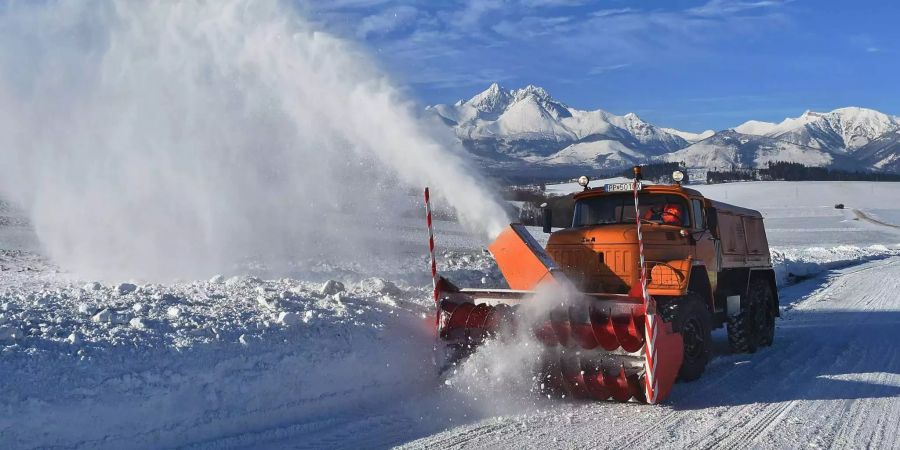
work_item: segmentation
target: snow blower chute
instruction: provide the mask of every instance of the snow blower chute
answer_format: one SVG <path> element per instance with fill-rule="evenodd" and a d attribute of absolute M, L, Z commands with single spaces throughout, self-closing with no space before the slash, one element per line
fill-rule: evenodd
<path fill-rule="evenodd" d="M 510 289 L 460 289 L 434 271 L 438 337 L 462 359 L 489 337 L 513 336 L 524 331 L 532 333 L 544 346 L 540 372 L 542 384 L 571 397 L 657 403 L 666 398 L 677 378 L 686 381 L 700 377 L 711 355 L 711 329 L 727 323 L 733 351 L 751 351 L 772 342 L 779 301 L 760 213 L 703 198 L 699 192 L 679 185 L 646 185 L 641 182 L 640 167 L 635 167 L 635 180 L 592 189 L 586 176 L 579 180 L 585 191 L 575 195 L 572 226 L 552 232 L 545 251 L 521 224 L 511 224 L 489 247 Z M 536 296 L 538 286 L 557 283 L 560 298 L 548 300 L 545 292 Z M 551 212 L 545 209 L 544 232 L 550 232 Z"/>

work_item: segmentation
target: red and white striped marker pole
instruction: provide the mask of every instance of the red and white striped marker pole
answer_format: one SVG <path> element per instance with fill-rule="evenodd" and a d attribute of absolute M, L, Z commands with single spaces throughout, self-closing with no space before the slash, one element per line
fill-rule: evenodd
<path fill-rule="evenodd" d="M 656 377 L 656 368 L 655 364 L 656 354 L 657 319 L 654 300 L 649 295 L 647 289 L 647 278 L 642 235 L 638 191 L 640 181 L 639 168 L 635 168 L 635 174 L 633 187 L 639 256 L 641 292 L 645 310 L 645 346 L 644 350 L 645 360 L 645 396 L 649 404 L 656 404 L 658 385 Z"/>
<path fill-rule="evenodd" d="M 429 248 L 431 272 L 433 281 L 433 297 L 436 309 L 435 326 L 438 326 L 440 315 L 440 308 L 438 296 L 436 264 L 434 252 L 434 238 L 430 200 L 429 188 L 425 187 L 424 192 L 426 217 L 429 239 Z"/>

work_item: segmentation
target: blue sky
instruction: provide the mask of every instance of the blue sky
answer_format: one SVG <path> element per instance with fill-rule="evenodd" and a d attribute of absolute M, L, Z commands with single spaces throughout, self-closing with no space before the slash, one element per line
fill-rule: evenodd
<path fill-rule="evenodd" d="M 900 1 L 772 0 L 631 1 L 619 0 L 394 0 L 312 0 L 299 4 L 306 16 L 326 29 L 356 41 L 370 49 L 383 66 L 423 104 L 446 103 L 473 96 L 495 80 L 509 89 L 534 84 L 545 88 L 560 101 L 581 109 L 603 109 L 619 114 L 634 112 L 655 124 L 694 131 L 729 128 L 749 119 L 776 121 L 801 114 L 805 109 L 828 110 L 844 106 L 865 106 L 898 116 L 900 107 Z"/>

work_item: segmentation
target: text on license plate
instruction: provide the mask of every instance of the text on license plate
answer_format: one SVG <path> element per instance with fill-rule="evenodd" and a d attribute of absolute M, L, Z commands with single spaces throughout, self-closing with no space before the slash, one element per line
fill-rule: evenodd
<path fill-rule="evenodd" d="M 629 182 L 627 183 L 618 183 L 606 184 L 604 190 L 607 192 L 629 192 L 633 190 L 634 186 L 633 182 Z M 640 182 L 638 182 L 637 188 L 639 191 L 642 187 Z"/>

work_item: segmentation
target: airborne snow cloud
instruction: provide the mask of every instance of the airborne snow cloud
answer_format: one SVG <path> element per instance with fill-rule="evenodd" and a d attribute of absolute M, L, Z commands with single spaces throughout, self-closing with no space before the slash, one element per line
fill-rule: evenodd
<path fill-rule="evenodd" d="M 465 222 L 487 234 L 499 230 L 506 218 L 446 131 L 433 129 L 416 120 L 418 113 L 369 57 L 353 45 L 318 29 L 278 1 L 172 2 L 105 1 L 94 4 L 63 0 L 7 5 L 0 13 L 0 190 L 0 194 L 26 208 L 44 247 L 55 260 L 80 274 L 101 277 L 130 276 L 139 278 L 208 275 L 252 254 L 304 259 L 337 258 L 367 253 L 381 241 L 366 234 L 413 200 L 404 194 L 411 188 L 431 184 L 437 195 L 443 194 Z"/>

